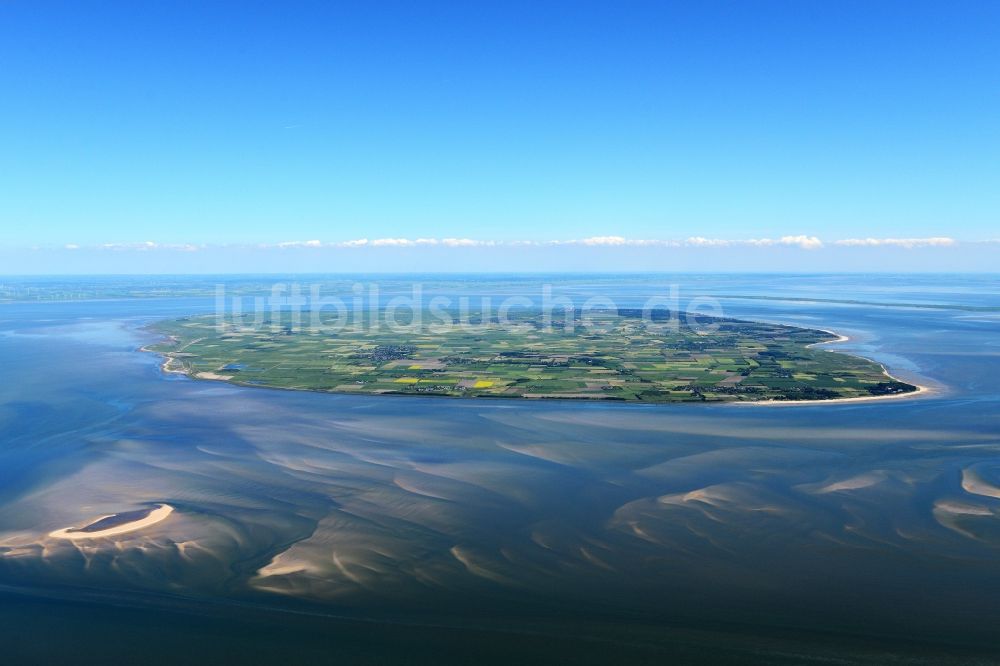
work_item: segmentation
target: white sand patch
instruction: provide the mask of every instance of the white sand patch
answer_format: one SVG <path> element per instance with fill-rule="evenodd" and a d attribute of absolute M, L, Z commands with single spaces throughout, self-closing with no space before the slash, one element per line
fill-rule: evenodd
<path fill-rule="evenodd" d="M 74 540 L 93 539 L 118 535 L 142 529 L 165 520 L 173 511 L 173 507 L 162 503 L 143 518 L 131 522 L 92 532 L 85 532 L 76 527 L 69 527 L 56 530 L 49 533 L 48 537 Z M 103 516 L 91 522 L 92 524 L 113 516 L 115 513 L 107 516 Z"/>
<path fill-rule="evenodd" d="M 967 493 L 1000 499 L 1000 488 L 984 480 L 975 472 L 969 469 L 963 469 L 962 476 L 961 486 Z"/>
<path fill-rule="evenodd" d="M 233 375 L 228 375 L 218 374 L 214 372 L 197 372 L 194 376 L 199 379 L 226 381 L 233 379 Z"/>
<path fill-rule="evenodd" d="M 814 492 L 821 494 L 833 492 L 855 490 L 872 486 L 877 484 L 885 479 L 884 473 L 876 472 L 869 472 L 829 484 L 818 489 Z"/>

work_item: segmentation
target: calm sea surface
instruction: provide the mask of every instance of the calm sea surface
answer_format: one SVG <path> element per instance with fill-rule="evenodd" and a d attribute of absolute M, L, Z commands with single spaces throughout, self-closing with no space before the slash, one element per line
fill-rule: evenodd
<path fill-rule="evenodd" d="M 0 642 L 6 663 L 236 662 L 249 663 L 609 663 L 1000 663 L 1000 276 L 695 276 L 427 279 L 424 293 L 539 297 L 543 283 L 577 302 L 596 294 L 634 305 L 679 285 L 681 306 L 703 294 L 829 299 L 856 303 L 720 298 L 725 315 L 836 330 L 852 339 L 837 348 L 878 360 L 895 375 L 932 389 L 916 399 L 805 406 L 607 404 L 352 396 L 244 388 L 163 375 L 157 357 L 137 350 L 154 339 L 142 326 L 156 319 L 213 311 L 211 296 L 0 303 Z M 160 502 L 176 507 L 173 515 L 149 530 L 90 542 L 50 539 L 49 531 Z M 406 281 L 396 276 L 382 296 L 404 293 Z"/>

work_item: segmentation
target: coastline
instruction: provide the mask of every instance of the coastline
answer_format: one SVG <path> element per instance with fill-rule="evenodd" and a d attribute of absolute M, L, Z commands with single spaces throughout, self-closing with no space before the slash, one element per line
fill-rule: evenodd
<path fill-rule="evenodd" d="M 144 345 L 139 348 L 140 352 L 155 354 L 161 356 L 162 360 L 159 367 L 162 372 L 174 374 L 179 374 L 193 378 L 193 376 L 184 369 L 174 369 L 169 366 L 175 359 L 171 356 L 169 352 L 163 352 L 151 349 L 149 348 L 154 344 L 160 343 L 151 343 L 148 345 Z M 167 334 L 166 338 L 176 344 L 180 341 L 174 336 Z"/>
<path fill-rule="evenodd" d="M 925 397 L 936 394 L 936 390 L 926 386 L 909 382 L 903 382 L 916 387 L 916 391 L 883 395 L 862 396 L 824 399 L 816 400 L 769 400 L 730 402 L 723 404 L 750 406 L 799 406 L 870 402 L 898 399 L 915 399 L 921 395 Z M 896 381 L 902 381 L 887 373 L 885 374 Z"/>
<path fill-rule="evenodd" d="M 182 368 L 178 369 L 170 367 L 174 360 L 170 353 L 149 349 L 150 345 L 143 345 L 139 351 L 157 354 L 163 358 L 160 368 L 162 372 L 182 375 L 192 380 L 215 381 L 239 387 L 345 395 L 381 397 L 412 397 L 460 399 L 523 400 L 536 402 L 547 401 L 559 401 L 597 403 L 616 403 L 630 405 L 664 405 L 668 404 L 697 405 L 774 406 L 780 407 L 872 402 L 886 400 L 915 399 L 921 396 L 926 397 L 936 394 L 940 391 L 924 385 L 902 380 L 892 375 L 883 364 L 868 358 L 846 352 L 838 352 L 864 359 L 879 365 L 887 379 L 915 386 L 916 390 L 902 393 L 807 400 L 740 400 L 718 401 L 672 401 L 652 402 L 586 398 L 575 398 L 570 396 L 546 398 L 519 396 L 459 396 L 430 394 L 410 395 L 399 393 L 360 393 L 322 389 L 285 387 L 243 383 L 235 380 L 230 376 L 207 373 L 194 373 Z M 850 337 L 829 329 L 815 328 L 809 330 L 820 331 L 836 337 L 830 339 L 808 344 L 807 348 L 850 341 Z M 167 334 L 168 339 L 178 342 L 176 337 Z"/>
<path fill-rule="evenodd" d="M 118 535 L 142 529 L 165 520 L 173 511 L 173 507 L 167 504 L 159 504 L 144 517 L 138 520 L 94 532 L 84 532 L 75 527 L 60 528 L 47 534 L 51 538 L 58 538 L 72 540 L 79 540 L 101 538 Z M 99 517 L 90 523 L 93 524 L 118 514 Z"/>
<path fill-rule="evenodd" d="M 938 391 L 927 386 L 902 380 L 892 375 L 883 363 L 878 363 L 883 372 L 889 379 L 914 386 L 917 390 L 885 395 L 862 396 L 824 399 L 820 400 L 769 400 L 734 402 L 726 404 L 753 406 L 795 406 L 825 404 L 857 403 L 909 398 L 915 399 L 921 395 L 925 397 L 936 394 Z M 846 342 L 850 340 L 849 336 L 844 335 L 828 329 L 814 329 L 833 335 L 836 339 L 817 342 L 806 346 L 809 347 Z M 855 354 L 848 354 L 874 362 L 878 362 Z"/>

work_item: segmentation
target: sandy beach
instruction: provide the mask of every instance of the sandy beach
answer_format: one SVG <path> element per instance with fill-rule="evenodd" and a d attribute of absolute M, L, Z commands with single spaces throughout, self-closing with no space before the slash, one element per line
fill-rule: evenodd
<path fill-rule="evenodd" d="M 823 405 L 841 403 L 855 403 L 905 399 L 914 399 L 920 396 L 926 397 L 938 393 L 934 388 L 906 382 L 916 387 L 917 391 L 875 396 L 865 396 L 811 400 L 785 400 L 733 402 L 722 403 L 722 404 L 752 406 L 794 406 Z"/>
<path fill-rule="evenodd" d="M 725 404 L 759 406 L 788 406 L 821 405 L 841 403 L 857 403 L 916 398 L 920 396 L 926 397 L 938 392 L 933 388 L 907 381 L 906 383 L 916 387 L 916 391 L 876 396 L 863 396 L 814 400 L 769 400 L 738 402 L 730 402 Z M 807 346 L 809 347 L 846 342 L 850 340 L 848 336 L 826 329 L 816 329 L 837 337 L 832 340 L 821 341 Z M 895 381 L 903 381 L 890 374 L 884 364 L 880 364 L 885 375 Z"/>

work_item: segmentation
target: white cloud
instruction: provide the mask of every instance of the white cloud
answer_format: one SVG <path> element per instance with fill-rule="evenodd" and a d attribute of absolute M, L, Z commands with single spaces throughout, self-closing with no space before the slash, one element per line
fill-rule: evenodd
<path fill-rule="evenodd" d="M 580 245 L 594 247 L 637 246 L 676 246 L 680 245 L 679 241 L 663 239 L 630 239 L 620 236 L 596 236 L 580 239 L 541 241 L 508 241 L 507 244 L 566 245 Z"/>
<path fill-rule="evenodd" d="M 468 247 L 491 246 L 501 244 L 496 241 L 486 240 L 480 240 L 465 238 L 436 238 L 423 237 L 415 239 L 399 238 L 381 238 L 370 241 L 370 244 L 375 247 L 403 247 L 426 246 Z"/>
<path fill-rule="evenodd" d="M 719 239 L 700 237 L 690 237 L 684 241 L 685 245 L 693 247 L 722 247 L 732 245 L 733 241 L 723 239 Z"/>
<path fill-rule="evenodd" d="M 779 239 L 779 243 L 783 245 L 797 246 L 803 249 L 816 249 L 823 246 L 822 240 L 814 236 L 799 235 L 797 236 L 784 236 Z"/>
<path fill-rule="evenodd" d="M 784 246 L 793 246 L 805 249 L 816 249 L 823 246 L 822 240 L 814 236 L 798 235 L 796 236 L 786 236 L 776 239 L 767 238 L 745 239 L 738 240 L 698 237 L 690 237 L 685 241 L 685 245 L 693 247 L 726 247 L 744 245 L 759 247 Z"/>
<path fill-rule="evenodd" d="M 404 238 L 381 238 L 371 241 L 371 244 L 375 247 L 407 247 L 416 245 L 416 241 Z"/>
<path fill-rule="evenodd" d="M 581 244 L 589 246 L 619 246 L 628 244 L 628 241 L 624 237 L 618 236 L 598 236 L 583 239 L 577 242 Z"/>
<path fill-rule="evenodd" d="M 101 249 L 120 251 L 124 250 L 143 251 L 155 249 L 159 247 L 159 245 L 152 241 L 144 241 L 146 242 L 124 243 L 106 243 L 100 246 Z"/>
<path fill-rule="evenodd" d="M 946 237 L 930 237 L 926 238 L 858 238 L 846 239 L 835 241 L 835 245 L 851 247 L 880 247 L 884 246 L 899 247 L 909 249 L 920 247 L 943 247 L 952 246 L 957 243 L 954 239 Z"/>
<path fill-rule="evenodd" d="M 739 239 L 693 236 L 683 239 L 636 239 L 615 235 L 604 235 L 573 239 L 534 240 L 520 239 L 497 240 L 449 237 L 440 238 L 428 237 L 407 238 L 403 237 L 365 238 L 329 242 L 320 240 L 288 241 L 250 245 L 230 245 L 165 244 L 152 241 L 104 244 L 95 246 L 81 246 L 71 242 L 62 247 L 67 250 L 75 250 L 84 248 L 123 251 L 145 251 L 160 250 L 192 252 L 209 248 L 242 247 L 265 249 L 315 248 L 407 248 L 430 247 L 453 248 L 498 247 L 552 247 L 571 246 L 597 248 L 645 247 L 650 248 L 770 248 L 785 247 L 806 250 L 814 250 L 824 247 L 824 242 L 818 236 L 804 235 Z M 948 237 L 929 237 L 925 238 L 851 238 L 831 241 L 832 245 L 843 247 L 897 247 L 909 249 L 921 247 L 945 247 L 957 245 L 958 241 Z M 999 240 L 980 240 L 971 243 L 997 243 Z"/>
<path fill-rule="evenodd" d="M 324 246 L 320 240 L 308 240 L 306 241 L 287 241 L 278 243 L 276 247 L 283 248 L 295 248 L 304 247 L 316 248 Z"/>
<path fill-rule="evenodd" d="M 190 243 L 167 244 L 150 241 L 143 242 L 131 242 L 105 243 L 95 247 L 100 250 L 123 251 L 142 251 L 165 250 L 173 251 L 196 252 L 207 246 Z M 69 250 L 82 249 L 80 245 L 74 244 L 68 244 L 63 247 Z M 88 246 L 90 249 L 96 246 Z"/>
<path fill-rule="evenodd" d="M 495 241 L 484 241 L 465 238 L 445 238 L 441 240 L 441 244 L 450 247 L 471 247 L 492 246 L 496 244 Z"/>

